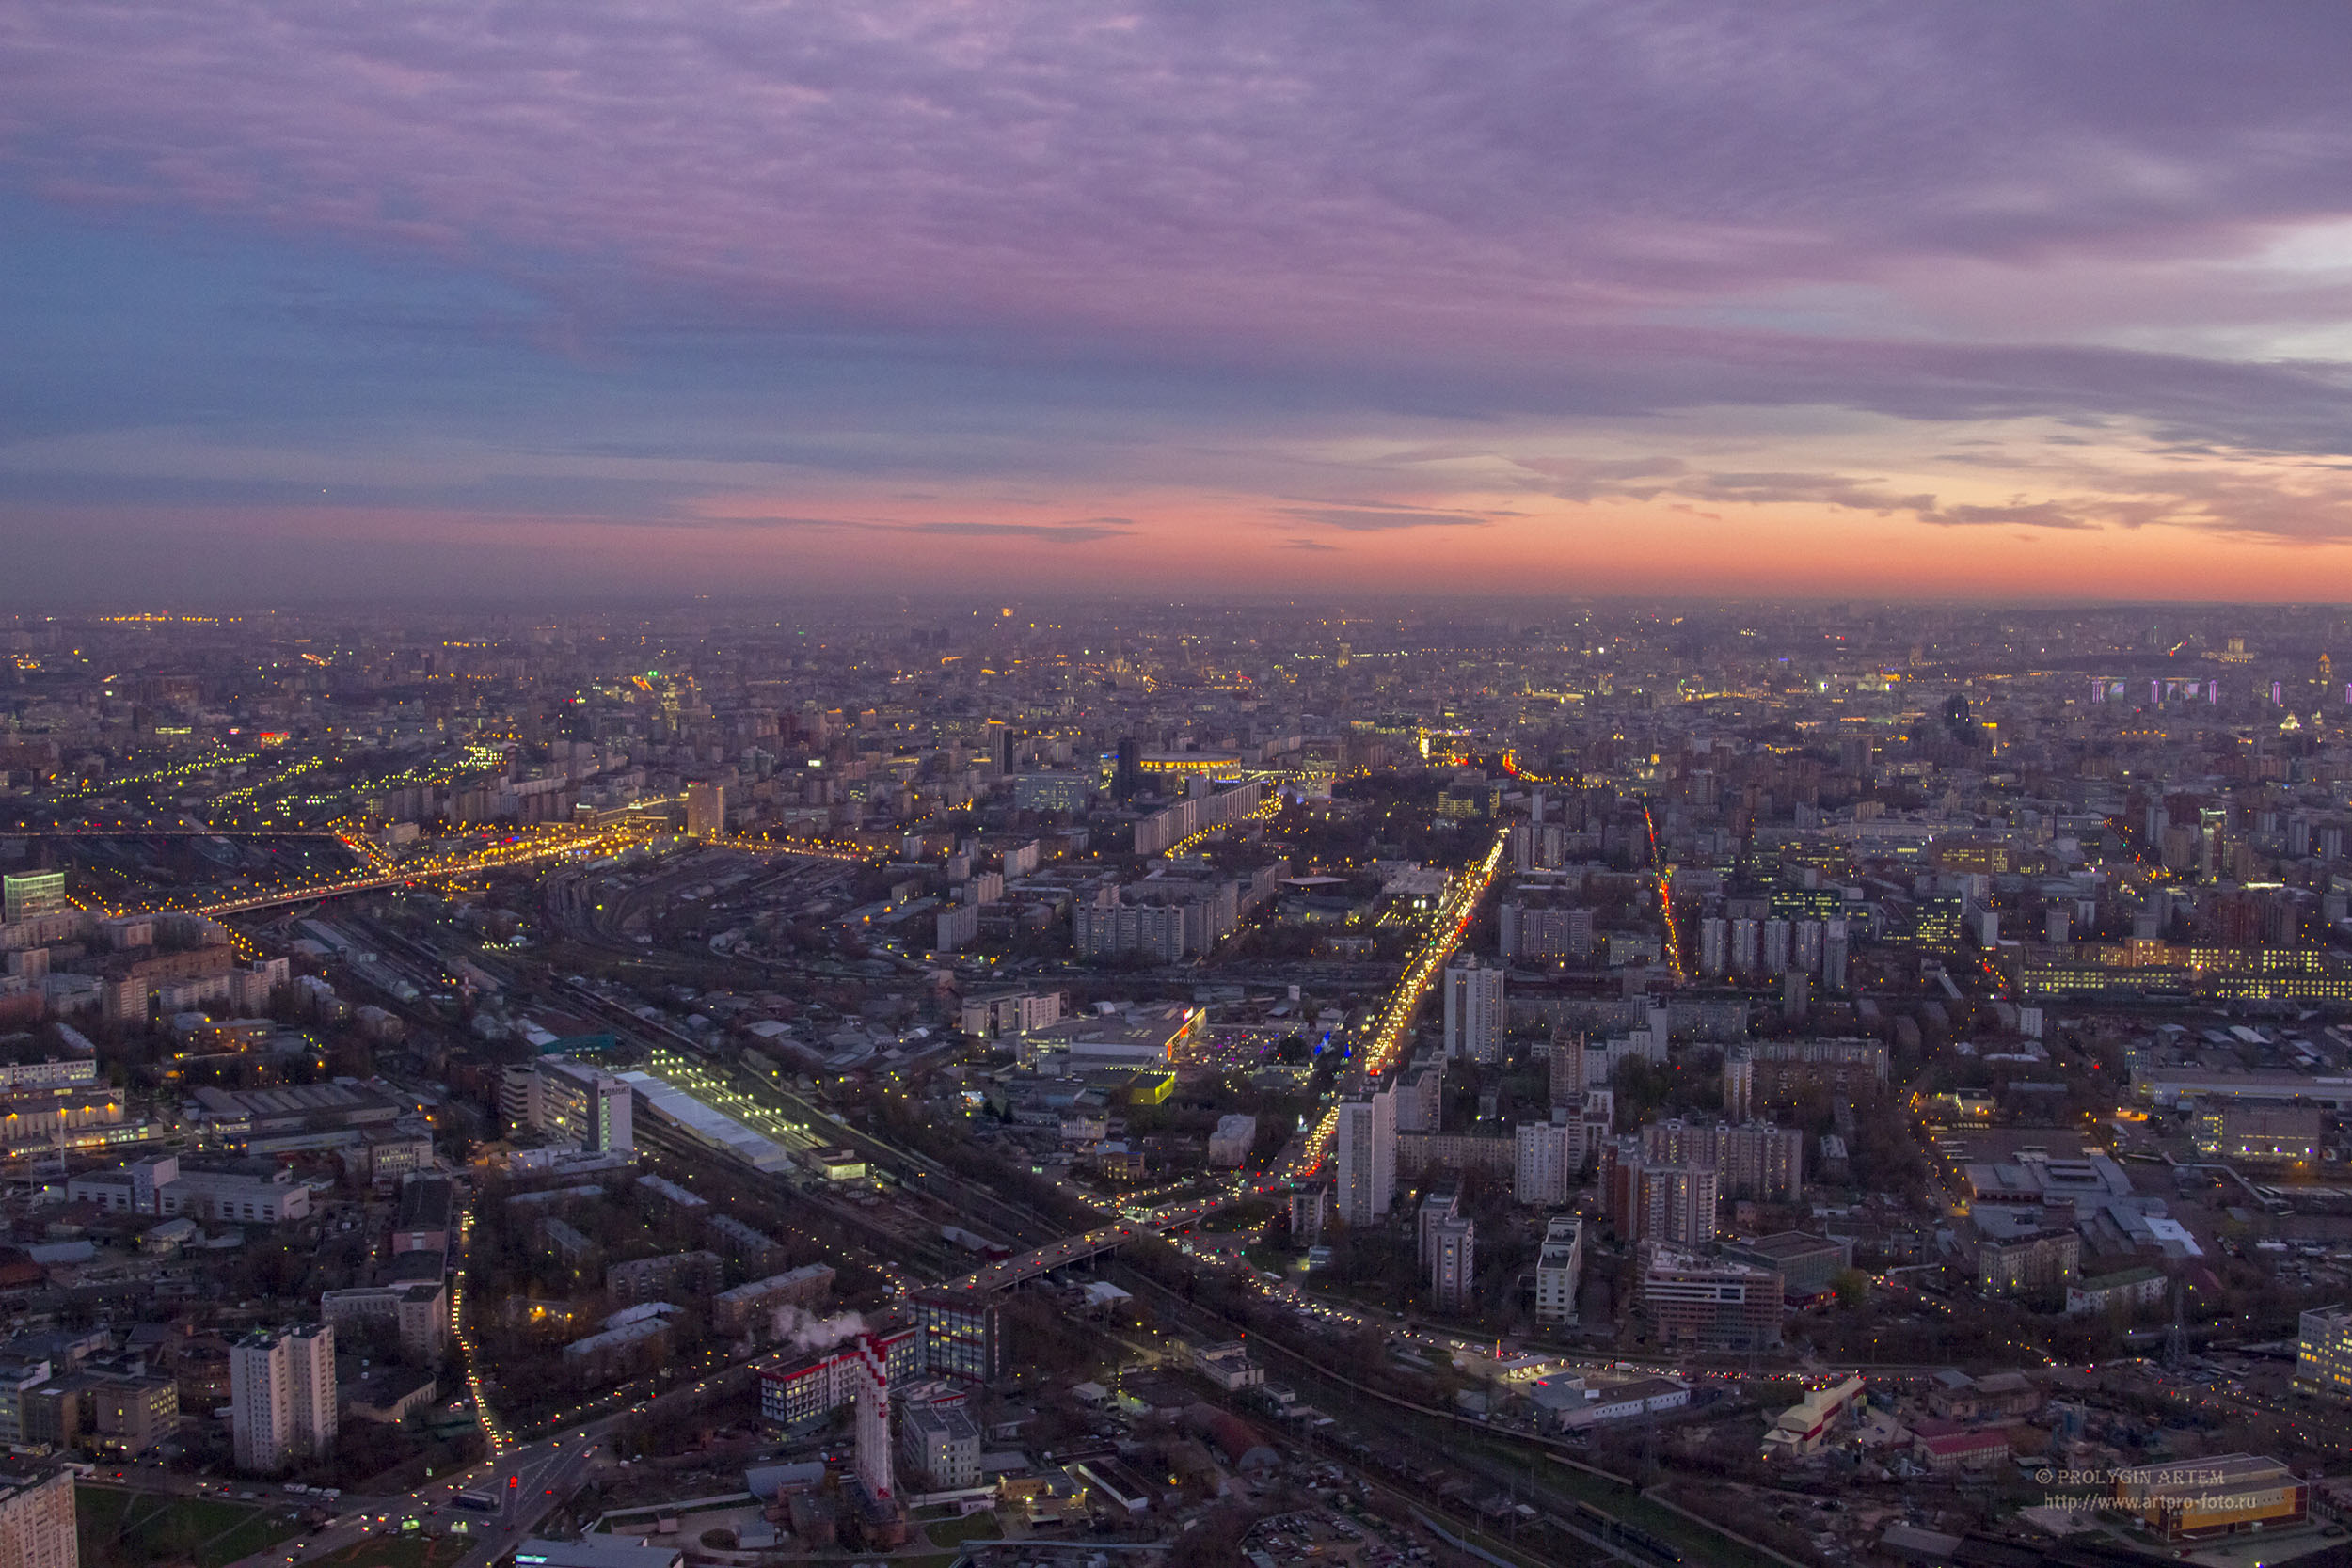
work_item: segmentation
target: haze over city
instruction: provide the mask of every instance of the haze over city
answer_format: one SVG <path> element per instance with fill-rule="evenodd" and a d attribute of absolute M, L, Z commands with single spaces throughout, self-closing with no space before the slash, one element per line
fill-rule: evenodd
<path fill-rule="evenodd" d="M 2330 7 L 1471 5 L 1446 8 L 1060 5 L 643 8 L 601 0 L 465 10 L 25 0 L 0 24 L 0 515 L 11 604 L 152 591 L 347 595 L 950 588 L 1751 593 L 2255 599 L 2323 596 L 2346 581 L 2352 181 L 2340 85 L 2352 18 Z"/>

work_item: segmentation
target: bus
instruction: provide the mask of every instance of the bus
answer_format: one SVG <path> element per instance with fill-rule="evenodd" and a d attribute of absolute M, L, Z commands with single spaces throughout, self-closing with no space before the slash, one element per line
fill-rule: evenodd
<path fill-rule="evenodd" d="M 485 1512 L 495 1512 L 500 1505 L 491 1495 L 473 1491 L 460 1490 L 453 1494 L 452 1501 L 457 1507 Z"/>

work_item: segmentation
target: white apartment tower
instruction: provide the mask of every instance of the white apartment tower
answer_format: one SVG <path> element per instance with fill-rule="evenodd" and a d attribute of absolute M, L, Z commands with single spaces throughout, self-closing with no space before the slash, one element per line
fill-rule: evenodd
<path fill-rule="evenodd" d="M 339 1428 L 333 1327 L 324 1324 L 307 1324 L 250 1334 L 234 1344 L 231 1353 L 231 1414 L 234 1458 L 240 1469 L 260 1473 L 277 1472 L 294 1460 L 323 1453 L 331 1448 Z"/>
<path fill-rule="evenodd" d="M 1514 1174 L 1514 1196 L 1519 1203 L 1555 1208 L 1566 1203 L 1573 1166 L 1571 1163 L 1572 1145 L 1581 1153 L 1581 1138 L 1565 1118 L 1562 1120 L 1520 1125 L 1517 1130 Z"/>
<path fill-rule="evenodd" d="M 1335 1196 L 1339 1218 L 1351 1227 L 1372 1226 L 1388 1214 L 1395 1188 L 1396 1143 L 1396 1113 L 1393 1088 L 1341 1103 L 1335 1141 Z"/>
<path fill-rule="evenodd" d="M 1444 972 L 1444 1043 L 1448 1055 L 1487 1064 L 1501 1060 L 1505 1032 L 1504 973 L 1501 968 L 1485 966 L 1474 957 L 1450 963 Z"/>
<path fill-rule="evenodd" d="M 1539 1324 L 1557 1325 L 1576 1322 L 1577 1299 L 1581 1261 L 1582 1220 L 1574 1214 L 1551 1217 L 1539 1251 L 1535 1273 L 1536 1288 L 1535 1319 Z"/>

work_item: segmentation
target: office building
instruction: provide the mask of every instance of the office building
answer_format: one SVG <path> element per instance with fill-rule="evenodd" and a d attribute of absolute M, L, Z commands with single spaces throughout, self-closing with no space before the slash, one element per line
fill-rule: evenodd
<path fill-rule="evenodd" d="M 1338 1109 L 1339 1118 L 1334 1145 L 1335 1192 L 1339 1218 L 1353 1227 L 1378 1224 L 1389 1213 L 1396 1180 L 1396 1112 L 1394 1089 L 1391 1088 L 1343 1102 Z"/>
<path fill-rule="evenodd" d="M 1092 795 L 1091 781 L 1084 774 L 1073 771 L 1043 771 L 1020 774 L 1014 779 L 1014 803 L 1017 811 L 1055 813 L 1074 816 L 1083 816 Z"/>
<path fill-rule="evenodd" d="M 108 1212 L 188 1217 L 206 1222 L 276 1225 L 310 1215 L 311 1188 L 294 1180 L 292 1171 L 268 1160 L 162 1156 L 131 1163 L 115 1170 L 85 1173 L 68 1180 L 69 1201 L 91 1201 Z"/>
<path fill-rule="evenodd" d="M 44 1465 L 21 1458 L 11 1460 L 9 1473 L 0 1474 L 0 1568 L 79 1568 L 75 1474 L 61 1465 Z"/>
<path fill-rule="evenodd" d="M 1008 1349 L 1001 1309 L 993 1299 L 977 1291 L 939 1291 L 915 1294 L 911 1300 L 920 1336 L 920 1363 L 925 1373 L 978 1383 L 992 1383 L 1005 1376 L 1009 1369 Z"/>
<path fill-rule="evenodd" d="M 1789 1301 L 1810 1302 L 1831 1293 L 1838 1275 L 1852 1266 L 1852 1241 L 1784 1230 L 1750 1241 L 1723 1243 L 1719 1250 L 1723 1259 L 1774 1272 L 1782 1277 L 1784 1291 Z"/>
<path fill-rule="evenodd" d="M 2312 1394 L 2340 1402 L 2352 1402 L 2352 1310 L 2339 1305 L 2302 1311 L 2298 1321 L 2298 1353 L 2294 1380 L 2296 1387 Z"/>
<path fill-rule="evenodd" d="M 633 1151 L 633 1104 L 629 1084 L 581 1062 L 565 1057 L 547 1056 L 531 1065 L 525 1085 L 524 1120 L 552 1138 L 590 1153 L 625 1153 Z"/>
<path fill-rule="evenodd" d="M 1449 963 L 1443 972 L 1444 1047 L 1448 1055 L 1491 1064 L 1502 1059 L 1506 1027 L 1503 971 L 1485 965 L 1473 957 Z"/>
<path fill-rule="evenodd" d="M 61 872 L 9 873 L 0 879 L 0 905 L 5 907 L 5 923 L 11 925 L 46 916 L 65 914 L 72 909 L 65 893 L 65 875 Z"/>
<path fill-rule="evenodd" d="M 339 1410 L 335 1371 L 335 1333 L 331 1325 L 322 1323 L 255 1332 L 235 1342 L 230 1354 L 232 1444 L 238 1468 L 259 1474 L 275 1473 L 294 1461 L 323 1454 L 331 1448 L 338 1431 Z"/>
<path fill-rule="evenodd" d="M 1557 1215 L 1549 1219 L 1538 1254 L 1535 1272 L 1535 1321 L 1540 1324 L 1559 1326 L 1576 1322 L 1582 1254 L 1582 1219 L 1575 1215 Z"/>
<path fill-rule="evenodd" d="M 1772 1271 L 1727 1260 L 1707 1259 L 1690 1252 L 1654 1245 L 1643 1247 L 1639 1275 L 1642 1304 L 1662 1346 L 1689 1345 L 1735 1350 L 1771 1349 L 1780 1344 L 1784 1292 L 1781 1278 Z"/>

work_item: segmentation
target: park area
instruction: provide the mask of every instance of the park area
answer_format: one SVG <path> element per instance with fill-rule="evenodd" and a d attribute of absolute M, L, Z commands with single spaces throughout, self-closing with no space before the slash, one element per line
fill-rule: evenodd
<path fill-rule="evenodd" d="M 300 1532 L 300 1521 L 289 1513 L 223 1498 L 184 1497 L 82 1483 L 75 1490 L 81 1563 L 87 1568 L 159 1568 L 170 1564 L 193 1564 L 193 1568 L 218 1568 Z"/>

